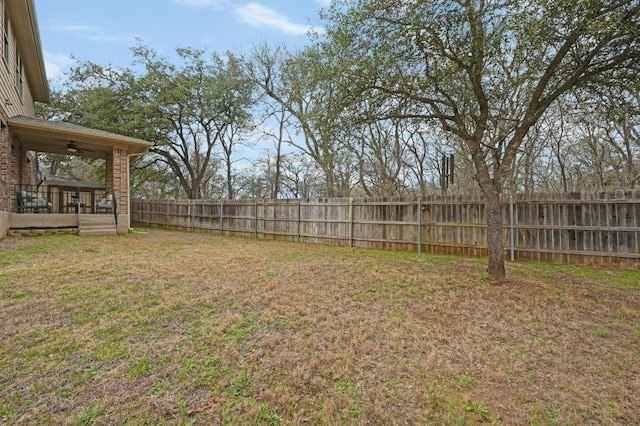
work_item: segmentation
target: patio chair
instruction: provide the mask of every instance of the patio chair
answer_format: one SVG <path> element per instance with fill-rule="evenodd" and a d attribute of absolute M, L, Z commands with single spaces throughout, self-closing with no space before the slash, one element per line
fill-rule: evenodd
<path fill-rule="evenodd" d="M 40 195 L 39 193 L 30 191 L 17 191 L 17 213 L 25 213 L 29 211 L 36 213 L 40 213 L 40 210 L 46 210 L 47 214 L 52 212 L 52 204 Z"/>
<path fill-rule="evenodd" d="M 106 197 L 102 197 L 101 199 L 96 202 L 95 207 L 97 213 L 101 213 L 102 212 L 107 213 L 111 211 L 113 207 L 112 199 Z"/>

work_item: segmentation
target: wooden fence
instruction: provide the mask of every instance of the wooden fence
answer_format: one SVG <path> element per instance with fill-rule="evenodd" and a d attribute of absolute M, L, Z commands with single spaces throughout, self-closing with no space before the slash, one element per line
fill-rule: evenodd
<path fill-rule="evenodd" d="M 351 199 L 263 200 L 136 200 L 132 201 L 132 223 L 137 226 L 157 226 L 194 231 L 207 231 L 253 237 L 357 247 L 477 256 L 487 256 L 487 231 L 484 201 L 478 197 L 456 196 L 450 197 Z M 533 260 L 580 264 L 607 264 L 640 269 L 640 191 L 618 191 L 609 193 L 585 193 L 521 195 L 503 202 L 505 257 L 515 260 Z"/>

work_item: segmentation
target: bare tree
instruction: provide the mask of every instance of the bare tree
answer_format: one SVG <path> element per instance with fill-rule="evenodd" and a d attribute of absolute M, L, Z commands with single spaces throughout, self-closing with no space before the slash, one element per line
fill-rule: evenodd
<path fill-rule="evenodd" d="M 316 48 L 312 47 L 294 55 L 282 48 L 273 49 L 266 46 L 255 47 L 251 55 L 246 61 L 247 72 L 264 93 L 295 119 L 296 137 L 292 138 L 290 143 L 315 161 L 324 174 L 326 183 L 326 196 L 331 197 L 348 195 L 353 184 L 351 174 L 353 166 L 353 158 L 340 140 L 341 123 L 339 115 L 341 99 L 338 89 L 340 85 L 331 78 L 325 78 L 322 55 Z"/>

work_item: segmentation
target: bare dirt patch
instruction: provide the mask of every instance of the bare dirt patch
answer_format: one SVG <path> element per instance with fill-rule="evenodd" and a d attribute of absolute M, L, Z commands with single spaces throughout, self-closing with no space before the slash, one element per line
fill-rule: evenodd
<path fill-rule="evenodd" d="M 507 424 L 640 424 L 640 273 L 530 264 L 509 265 L 510 282 L 496 287 L 486 282 L 484 260 L 362 250 L 150 230 L 124 237 L 86 238 L 63 236 L 0 240 L 0 424 L 471 424 L 487 422 Z"/>

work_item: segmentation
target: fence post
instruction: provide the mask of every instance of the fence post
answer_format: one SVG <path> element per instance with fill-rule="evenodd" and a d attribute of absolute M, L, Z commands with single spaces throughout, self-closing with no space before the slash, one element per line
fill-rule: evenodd
<path fill-rule="evenodd" d="M 254 227 L 255 235 L 254 233 L 256 240 L 258 237 L 258 206 L 257 199 L 254 203 Z"/>
<path fill-rule="evenodd" d="M 191 230 L 193 229 L 192 218 L 192 210 L 191 205 L 192 207 L 191 199 L 187 199 L 186 205 L 187 209 L 186 215 L 187 225 L 186 227 L 187 231 Z"/>
<path fill-rule="evenodd" d="M 514 201 L 513 196 L 510 196 L 509 202 L 510 210 L 510 257 L 511 261 L 515 261 L 515 229 L 514 206 Z"/>
<path fill-rule="evenodd" d="M 348 213 L 349 217 L 349 231 L 350 247 L 354 247 L 354 213 L 353 215 L 354 209 L 354 198 L 350 196 L 349 201 L 349 209 Z"/>
<path fill-rule="evenodd" d="M 418 205 L 418 210 L 417 215 L 418 213 L 418 253 L 422 253 L 422 200 L 423 199 L 419 198 Z"/>
<path fill-rule="evenodd" d="M 224 201 L 222 198 L 220 201 L 220 222 L 221 234 L 224 234 L 224 217 L 223 213 Z"/>
<path fill-rule="evenodd" d="M 192 201 L 191 210 L 191 216 L 192 228 L 192 232 L 195 232 L 195 214 L 196 204 L 196 200 L 194 199 L 195 200 L 190 200 Z"/>
<path fill-rule="evenodd" d="M 299 244 L 301 237 L 301 204 L 300 200 L 298 200 L 297 205 L 297 232 L 296 239 Z"/>
<path fill-rule="evenodd" d="M 150 200 L 147 200 L 146 206 L 147 204 L 146 215 L 146 224 L 148 228 L 150 224 Z"/>
<path fill-rule="evenodd" d="M 166 217 L 166 225 L 168 229 L 170 226 L 170 200 L 167 200 L 167 205 L 166 203 L 167 208 Z"/>

